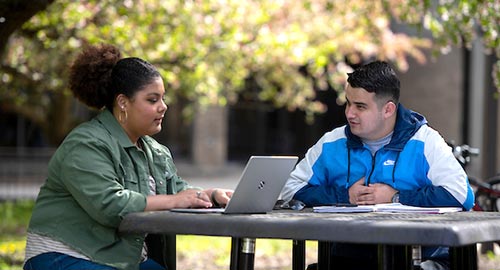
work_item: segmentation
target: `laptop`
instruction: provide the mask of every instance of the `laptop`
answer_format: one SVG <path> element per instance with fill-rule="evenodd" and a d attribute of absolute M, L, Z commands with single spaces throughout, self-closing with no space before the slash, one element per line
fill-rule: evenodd
<path fill-rule="evenodd" d="M 176 208 L 169 210 L 176 212 L 203 213 L 243 214 L 247 214 L 266 213 L 272 210 L 280 194 L 283 187 L 295 165 L 299 157 L 293 156 L 251 156 L 246 165 L 231 198 L 225 208 Z"/>

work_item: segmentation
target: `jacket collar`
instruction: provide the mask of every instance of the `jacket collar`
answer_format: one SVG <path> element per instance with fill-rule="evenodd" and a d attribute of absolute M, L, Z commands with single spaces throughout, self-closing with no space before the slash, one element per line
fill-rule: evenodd
<path fill-rule="evenodd" d="M 407 109 L 401 104 L 398 105 L 396 122 L 392 138 L 389 144 L 384 147 L 384 148 L 397 151 L 402 151 L 407 142 L 418 130 L 421 126 L 427 124 L 427 121 L 424 116 L 418 113 L 411 110 Z M 363 147 L 362 139 L 351 132 L 349 125 L 346 125 L 345 132 L 347 139 L 347 147 L 351 149 L 352 148 L 356 148 Z"/>
<path fill-rule="evenodd" d="M 116 138 L 121 146 L 125 148 L 132 147 L 136 147 L 131 141 L 125 131 L 121 126 L 113 115 L 108 109 L 104 109 L 98 114 L 96 118 L 103 126 L 109 133 L 112 137 Z"/>

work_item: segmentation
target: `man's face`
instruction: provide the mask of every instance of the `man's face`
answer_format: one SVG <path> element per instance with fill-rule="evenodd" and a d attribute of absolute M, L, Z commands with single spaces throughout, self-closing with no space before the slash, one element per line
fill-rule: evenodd
<path fill-rule="evenodd" d="M 348 83 L 345 90 L 347 102 L 345 110 L 345 114 L 352 133 L 365 140 L 376 140 L 382 138 L 387 135 L 392 131 L 392 126 L 389 126 L 387 122 L 387 115 L 385 112 L 385 105 L 378 105 L 375 99 L 375 93 L 371 93 L 362 88 L 353 88 Z"/>

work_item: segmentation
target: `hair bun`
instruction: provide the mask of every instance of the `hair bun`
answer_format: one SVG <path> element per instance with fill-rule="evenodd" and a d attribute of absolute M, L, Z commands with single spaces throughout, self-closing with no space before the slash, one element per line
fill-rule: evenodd
<path fill-rule="evenodd" d="M 88 106 L 93 108 L 100 109 L 114 99 L 114 94 L 109 88 L 111 77 L 111 72 L 116 63 L 121 59 L 121 54 L 118 48 L 112 45 L 105 44 L 87 47 L 77 56 L 70 68 L 69 87 L 76 98 Z"/>

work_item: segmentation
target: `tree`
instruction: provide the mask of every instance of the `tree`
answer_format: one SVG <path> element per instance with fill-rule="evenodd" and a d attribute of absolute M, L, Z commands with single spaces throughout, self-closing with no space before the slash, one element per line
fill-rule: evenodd
<path fill-rule="evenodd" d="M 347 62 L 355 63 L 370 57 L 380 57 L 395 61 L 404 69 L 406 55 L 411 55 L 423 62 L 419 47 L 429 46 L 424 41 L 391 32 L 388 18 L 380 4 L 372 1 L 332 4 L 327 1 L 267 1 L 263 0 L 243 1 L 159 1 L 155 0 L 133 1 L 78 1 L 58 0 L 28 22 L 11 37 L 6 55 L 2 61 L 3 85 L 0 90 L 4 110 L 11 110 L 24 115 L 42 126 L 49 127 L 47 123 L 56 122 L 61 129 L 47 128 L 47 133 L 52 133 L 53 142 L 60 140 L 74 124 L 70 118 L 71 99 L 66 88 L 66 69 L 74 55 L 85 43 L 97 43 L 105 41 L 119 45 L 126 54 L 144 57 L 159 67 L 168 86 L 170 99 L 181 97 L 200 104 L 214 104 L 223 106 L 236 101 L 248 77 L 254 78 L 261 90 L 251 97 L 293 110 L 300 109 L 311 115 L 324 110 L 324 106 L 315 100 L 315 85 L 325 89 L 327 84 L 339 84 L 349 69 Z"/>
<path fill-rule="evenodd" d="M 407 24 L 416 26 L 418 29 L 431 31 L 434 45 L 434 53 L 447 53 L 452 45 L 470 48 L 474 40 L 481 39 L 486 50 L 485 53 L 495 55 L 497 60 L 492 69 L 492 78 L 496 86 L 498 94 L 500 91 L 500 2 L 497 0 L 455 0 L 439 1 L 439 7 L 437 1 L 427 0 L 384 0 L 384 4 L 388 13 L 398 20 Z"/>
<path fill-rule="evenodd" d="M 4 0 L 0 5 L 0 37 L 6 37 L 0 41 L 0 54 L 4 51 L 7 44 L 8 38 L 13 32 L 20 28 L 27 21 L 38 12 L 43 10 L 55 0 L 35 0 L 31 1 L 11 0 Z"/>
<path fill-rule="evenodd" d="M 233 0 L 210 1 L 206 0 L 168 1 L 150 0 L 137 1 L 95 0 L 74 1 L 58 0 L 27 22 L 10 37 L 1 62 L 0 104 L 3 110 L 9 110 L 21 114 L 42 126 L 54 144 L 59 142 L 78 120 L 70 112 L 74 103 L 67 90 L 66 73 L 68 65 L 83 45 L 107 42 L 118 45 L 126 54 L 143 57 L 159 67 L 166 83 L 168 97 L 171 102 L 181 99 L 193 104 L 224 106 L 236 102 L 239 98 L 254 99 L 291 110 L 303 110 L 310 117 L 325 110 L 325 106 L 315 99 L 316 91 L 322 91 L 332 86 L 340 91 L 352 64 L 375 58 L 385 59 L 394 63 L 401 70 L 408 69 L 407 57 L 413 57 L 419 62 L 425 62 L 423 51 L 431 46 L 430 40 L 393 32 L 390 27 L 391 16 L 405 22 L 427 24 L 417 18 L 428 18 L 435 25 L 440 22 L 437 14 L 431 13 L 430 0 L 421 5 L 418 0 L 350 1 L 312 0 L 305 1 Z M 250 77 L 258 85 L 258 91 L 244 91 L 246 82 Z M 443 32 L 433 31 L 444 40 L 452 38 L 451 29 L 443 28 Z M 495 6 L 484 18 L 493 20 L 498 17 Z M 193 115 L 192 106 L 186 106 L 185 115 Z M 459 8 L 451 4 L 444 9 L 455 10 Z M 412 13 L 415 8 L 422 13 Z M 484 1 L 494 4 L 494 0 Z M 464 23 L 458 20 L 457 26 Z"/>

